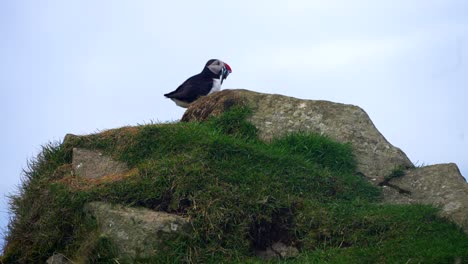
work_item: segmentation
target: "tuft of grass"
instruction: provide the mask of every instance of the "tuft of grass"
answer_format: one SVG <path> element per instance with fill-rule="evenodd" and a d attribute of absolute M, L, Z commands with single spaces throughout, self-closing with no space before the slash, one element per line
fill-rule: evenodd
<path fill-rule="evenodd" d="M 384 177 L 385 182 L 389 182 L 391 180 L 395 178 L 403 177 L 405 175 L 405 171 L 404 167 L 400 166 L 398 166 L 394 168 L 390 174 Z"/>
<path fill-rule="evenodd" d="M 305 252 L 296 259 L 285 262 L 288 263 L 455 263 L 459 259 L 464 264 L 468 259 L 468 245 L 467 236 L 456 226 L 437 215 L 438 210 L 429 206 L 421 205 L 385 205 L 368 203 L 353 206 L 340 204 L 331 208 L 333 217 L 328 217 L 327 224 L 318 229 L 323 231 L 311 238 L 307 237 L 305 243 L 316 242 L 316 247 L 314 251 Z"/>
<path fill-rule="evenodd" d="M 221 133 L 232 136 L 245 139 L 250 139 L 252 140 L 257 139 L 257 128 L 251 123 L 247 121 L 247 117 L 251 114 L 251 109 L 244 107 L 233 107 L 227 112 L 220 116 L 211 118 L 207 124 L 213 129 Z"/>
<path fill-rule="evenodd" d="M 338 143 L 326 137 L 317 134 L 303 133 L 291 133 L 279 139 L 274 140 L 272 144 L 276 147 L 285 149 L 289 152 L 300 155 L 305 158 L 308 162 L 318 164 L 323 167 L 325 167 L 337 172 L 349 173 L 356 170 L 356 164 L 352 150 L 351 143 L 345 144 Z"/>
<path fill-rule="evenodd" d="M 192 236 L 167 241 L 166 250 L 148 259 L 135 259 L 135 263 L 261 263 L 254 255 L 254 250 L 263 250 L 278 241 L 298 247 L 301 253 L 297 258 L 283 261 L 294 263 L 405 263 L 409 261 L 443 263 L 456 257 L 467 259 L 468 237 L 452 224 L 437 217 L 435 209 L 425 206 L 396 206 L 380 204 L 380 191 L 355 173 L 356 165 L 350 144 L 341 144 L 315 134 L 291 134 L 268 143 L 258 140 L 255 127 L 245 120 L 251 112 L 244 108 L 233 108 L 231 111 L 203 123 L 152 124 L 106 131 L 97 134 L 76 138 L 65 143 L 46 146 L 37 160 L 32 162 L 18 195 L 11 197 L 11 209 L 15 217 L 10 224 L 3 263 L 30 263 L 43 262 L 57 250 L 74 259 L 91 263 L 113 263 L 120 260 L 111 240 L 99 236 L 96 223 L 82 212 L 84 204 L 91 201 L 105 201 L 169 212 L 189 217 L 194 228 Z M 64 180 L 70 177 L 71 151 L 73 147 L 97 149 L 125 163 L 134 171 L 131 176 L 92 184 L 87 188 L 78 188 Z"/>

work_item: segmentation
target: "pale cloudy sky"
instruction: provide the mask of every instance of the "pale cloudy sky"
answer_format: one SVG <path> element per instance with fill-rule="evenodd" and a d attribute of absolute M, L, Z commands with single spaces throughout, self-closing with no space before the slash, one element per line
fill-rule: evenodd
<path fill-rule="evenodd" d="M 15 192 L 27 160 L 35 156 L 43 145 L 51 141 L 60 141 L 66 133 L 86 134 L 127 125 L 136 125 L 151 121 L 178 120 L 185 111 L 161 95 L 174 89 L 187 78 L 199 72 L 208 59 L 219 58 L 229 63 L 234 70 L 222 88 L 243 88 L 266 93 L 276 93 L 307 99 L 318 99 L 358 105 L 367 112 L 383 135 L 394 145 L 401 148 L 416 165 L 456 162 L 466 178 L 468 174 L 468 106 L 465 102 L 468 98 L 468 0 L 394 0 L 250 1 L 172 1 L 142 0 L 137 1 L 45 0 L 0 0 L 0 112 L 2 121 L 0 163 L 2 182 L 0 189 L 0 227 L 3 231 L 8 220 L 6 195 Z"/>

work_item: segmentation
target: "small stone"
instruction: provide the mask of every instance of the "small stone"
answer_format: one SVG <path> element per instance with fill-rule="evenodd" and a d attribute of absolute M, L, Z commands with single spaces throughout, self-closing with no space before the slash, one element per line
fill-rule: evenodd
<path fill-rule="evenodd" d="M 292 246 L 288 246 L 281 242 L 277 242 L 272 245 L 272 250 L 278 254 L 283 258 L 285 258 L 296 257 L 299 253 L 298 249 Z"/>
<path fill-rule="evenodd" d="M 75 175 L 85 178 L 91 179 L 95 179 L 110 175 L 117 175 L 126 173 L 128 170 L 126 164 L 116 161 L 111 158 L 98 151 L 79 148 L 73 148 L 72 166 L 74 171 Z"/>
<path fill-rule="evenodd" d="M 70 262 L 67 257 L 60 253 L 55 253 L 55 254 L 48 258 L 46 262 L 48 264 L 66 264 L 70 263 Z"/>
<path fill-rule="evenodd" d="M 256 252 L 256 256 L 260 258 L 265 260 L 269 260 L 277 258 L 290 258 L 295 257 L 300 254 L 297 248 L 292 246 L 288 246 L 281 242 L 276 242 L 270 247 L 268 247 L 264 250 L 257 250 Z"/>

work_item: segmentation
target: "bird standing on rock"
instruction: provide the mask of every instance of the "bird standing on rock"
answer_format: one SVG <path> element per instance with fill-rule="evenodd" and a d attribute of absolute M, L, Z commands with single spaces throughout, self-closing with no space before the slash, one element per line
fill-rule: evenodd
<path fill-rule="evenodd" d="M 214 59 L 210 59 L 206 64 L 202 72 L 189 78 L 178 87 L 175 91 L 165 94 L 164 96 L 174 101 L 178 106 L 186 108 L 201 96 L 204 96 L 220 90 L 223 82 L 232 71 L 230 66 L 226 63 L 220 60 Z"/>

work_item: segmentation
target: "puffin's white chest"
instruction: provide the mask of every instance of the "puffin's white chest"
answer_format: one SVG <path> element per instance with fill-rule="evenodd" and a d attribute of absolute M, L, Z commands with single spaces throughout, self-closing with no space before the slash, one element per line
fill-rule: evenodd
<path fill-rule="evenodd" d="M 213 85 L 209 93 L 207 94 L 211 94 L 211 93 L 220 91 L 221 87 L 221 79 L 213 79 Z"/>

